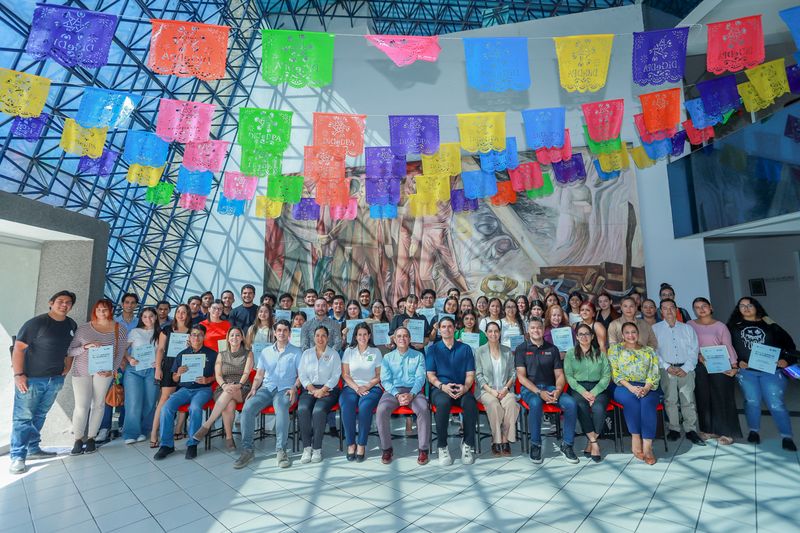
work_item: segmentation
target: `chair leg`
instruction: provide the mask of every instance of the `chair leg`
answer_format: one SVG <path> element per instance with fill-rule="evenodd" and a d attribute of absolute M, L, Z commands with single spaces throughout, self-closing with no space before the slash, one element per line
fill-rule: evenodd
<path fill-rule="evenodd" d="M 479 411 L 476 418 L 476 449 L 479 456 L 481 452 L 481 441 L 480 422 L 480 418 L 481 414 Z"/>
<path fill-rule="evenodd" d="M 665 412 L 666 411 L 662 410 L 662 436 L 664 444 L 665 449 L 665 453 L 669 451 L 667 442 L 666 433 L 666 417 Z"/>

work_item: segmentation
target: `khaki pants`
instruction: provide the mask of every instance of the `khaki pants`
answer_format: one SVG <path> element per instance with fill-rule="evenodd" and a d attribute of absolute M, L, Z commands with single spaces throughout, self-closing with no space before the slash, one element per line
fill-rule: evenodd
<path fill-rule="evenodd" d="M 499 444 L 505 441 L 504 436 L 507 437 L 508 442 L 516 442 L 516 423 L 520 408 L 516 396 L 512 394 L 507 394 L 501 401 L 490 393 L 483 391 L 479 401 L 484 405 L 489 422 L 492 434 L 492 443 Z"/>
<path fill-rule="evenodd" d="M 668 421 L 669 430 L 680 431 L 682 425 L 684 432 L 697 431 L 697 415 L 694 392 L 695 386 L 695 371 L 688 372 L 685 377 L 678 377 L 670 374 L 662 368 L 660 385 L 664 393 L 664 406 Z M 683 418 L 681 425 L 681 414 Z"/>
<path fill-rule="evenodd" d="M 74 440 L 79 440 L 85 437 L 93 440 L 97 435 L 105 410 L 105 397 L 113 377 L 103 377 L 95 374 L 81 377 L 73 376 L 72 383 L 75 405 L 72 417 L 73 433 Z"/>

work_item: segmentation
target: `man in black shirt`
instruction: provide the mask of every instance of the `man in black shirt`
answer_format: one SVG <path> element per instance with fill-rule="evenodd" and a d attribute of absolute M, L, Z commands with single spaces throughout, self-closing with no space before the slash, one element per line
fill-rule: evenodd
<path fill-rule="evenodd" d="M 398 327 L 403 326 L 408 327 L 407 321 L 411 319 L 422 320 L 424 323 L 424 338 L 422 343 L 412 343 L 411 345 L 415 350 L 424 351 L 425 341 L 430 337 L 431 326 L 423 316 L 416 313 L 416 311 L 419 300 L 416 295 L 409 295 L 405 300 L 405 304 L 404 311 L 395 315 L 390 323 L 389 333 L 390 337 Z"/>
<path fill-rule="evenodd" d="M 241 328 L 245 331 L 253 324 L 258 312 L 258 307 L 253 303 L 255 295 L 255 286 L 247 284 L 242 287 L 241 292 L 242 304 L 234 309 L 229 315 L 228 320 L 232 325 Z"/>
<path fill-rule="evenodd" d="M 191 323 L 194 325 L 204 320 L 208 317 L 201 312 L 202 302 L 201 298 L 195 295 L 190 297 L 187 302 L 190 309 L 191 315 Z"/>
<path fill-rule="evenodd" d="M 206 329 L 203 325 L 197 324 L 192 326 L 189 338 L 189 348 L 181 351 L 175 359 L 172 369 L 173 379 L 178 385 L 178 389 L 172 394 L 162 408 L 160 419 L 161 437 L 161 446 L 154 456 L 155 460 L 161 460 L 174 452 L 174 436 L 173 432 L 174 418 L 180 406 L 189 404 L 189 435 L 193 435 L 199 430 L 203 420 L 203 407 L 212 397 L 211 385 L 215 379 L 215 365 L 217 352 L 203 345 Z M 204 363 L 202 375 L 193 381 L 182 381 L 181 376 L 189 370 L 189 366 L 185 365 L 183 359 L 184 355 L 204 355 Z M 198 441 L 191 437 L 187 441 L 186 459 L 194 459 L 197 454 L 197 447 Z"/>
<path fill-rule="evenodd" d="M 558 405 L 564 415 L 562 453 L 569 463 L 579 463 L 573 449 L 575 428 L 577 417 L 577 406 L 574 399 L 569 394 L 563 394 L 566 382 L 559 350 L 552 344 L 543 339 L 544 325 L 540 318 L 532 317 L 528 327 L 529 340 L 517 346 L 514 353 L 517 378 L 521 386 L 521 398 L 529 410 L 530 448 L 530 459 L 537 464 L 542 463 L 541 427 L 544 404 Z"/>
<path fill-rule="evenodd" d="M 20 474 L 26 471 L 25 459 L 55 456 L 54 452 L 45 452 L 40 447 L 41 431 L 47 415 L 64 383 L 64 377 L 71 369 L 72 359 L 66 354 L 77 328 L 76 322 L 67 316 L 75 302 L 75 294 L 66 290 L 56 293 L 49 301 L 50 312 L 29 319 L 19 331 L 13 348 L 12 359 L 15 386 L 10 453 L 11 463 L 9 471 L 13 474 Z"/>

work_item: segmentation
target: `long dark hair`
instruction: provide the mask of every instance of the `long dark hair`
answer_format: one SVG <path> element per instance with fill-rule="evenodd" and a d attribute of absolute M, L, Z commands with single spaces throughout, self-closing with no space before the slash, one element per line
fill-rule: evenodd
<path fill-rule="evenodd" d="M 386 311 L 385 313 L 386 306 L 383 301 L 379 299 L 372 300 L 370 307 L 370 312 L 368 318 L 372 318 L 377 320 L 383 323 L 388 322 L 386 315 Z M 376 317 L 372 309 L 375 303 L 380 303 L 383 309 L 380 317 Z"/>
<path fill-rule="evenodd" d="M 183 308 L 185 309 L 185 314 L 186 318 L 184 324 L 187 330 L 191 330 L 192 324 L 192 320 L 191 311 L 188 304 L 182 303 L 176 307 L 176 313 L 172 316 L 176 317 L 171 324 L 173 332 L 177 331 L 177 327 L 180 325 L 177 320 L 177 313 L 178 309 Z"/>
<path fill-rule="evenodd" d="M 157 345 L 159 336 L 161 332 L 160 325 L 157 312 L 154 307 L 146 307 L 140 313 L 138 322 L 136 328 L 144 328 L 145 326 L 142 319 L 142 315 L 146 312 L 152 312 L 154 315 L 154 329 L 152 339 L 153 344 Z"/>
<path fill-rule="evenodd" d="M 505 313 L 505 309 L 509 304 L 513 304 L 514 308 L 514 318 L 521 332 L 524 328 L 524 322 L 518 308 L 516 301 L 512 299 L 507 299 L 503 305 L 503 311 L 501 315 L 501 319 L 504 319 L 506 315 Z"/>
<path fill-rule="evenodd" d="M 372 339 L 372 333 L 369 327 L 366 322 L 361 322 L 354 327 L 352 338 L 349 347 L 357 347 L 358 345 L 357 337 L 358 331 L 362 329 L 366 330 L 369 336 L 368 343 L 370 347 L 374 346 Z"/>
<path fill-rule="evenodd" d="M 585 356 L 594 359 L 599 355 L 599 350 L 596 344 L 596 339 L 592 327 L 584 323 L 579 323 L 575 330 L 576 335 L 582 328 L 588 331 L 591 337 L 589 352 L 585 352 L 579 342 L 575 343 L 574 350 L 575 357 L 579 360 Z"/>
<path fill-rule="evenodd" d="M 748 300 L 755 308 L 757 321 L 768 315 L 765 309 L 758 300 L 750 296 L 746 296 L 739 299 L 730 316 L 727 323 L 728 327 L 733 327 L 744 319 L 739 309 L 740 304 L 745 300 Z"/>
<path fill-rule="evenodd" d="M 597 296 L 596 301 L 598 301 L 597 317 L 600 317 L 600 313 L 602 313 L 602 310 L 599 305 L 599 299 L 602 297 L 606 297 L 609 301 L 609 320 L 615 320 L 621 316 L 614 306 L 614 301 L 611 295 L 608 292 L 604 291 Z"/>

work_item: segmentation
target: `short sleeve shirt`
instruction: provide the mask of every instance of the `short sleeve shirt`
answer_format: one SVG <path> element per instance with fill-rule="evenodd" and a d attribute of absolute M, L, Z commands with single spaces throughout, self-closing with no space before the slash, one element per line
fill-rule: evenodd
<path fill-rule="evenodd" d="M 452 348 L 448 348 L 443 341 L 438 341 L 430 345 L 426 351 L 426 367 L 427 371 L 436 373 L 437 378 L 444 384 L 454 383 L 457 384 L 464 384 L 466 379 L 466 372 L 475 372 L 475 360 L 471 348 L 467 345 L 459 341 L 454 341 Z"/>
<path fill-rule="evenodd" d="M 28 377 L 49 377 L 61 375 L 64 370 L 64 361 L 67 356 L 69 346 L 77 329 L 77 324 L 71 318 L 67 317 L 62 321 L 55 320 L 45 313 L 37 316 L 24 323 L 17 336 L 17 340 L 29 345 L 25 352 L 24 371 Z"/>
<path fill-rule="evenodd" d="M 546 341 L 540 346 L 528 341 L 516 347 L 514 352 L 515 366 L 518 368 L 522 367 L 526 369 L 526 374 L 529 380 L 538 385 L 551 386 L 555 386 L 556 382 L 554 369 L 563 369 L 563 364 L 558 349 L 552 344 Z"/>
<path fill-rule="evenodd" d="M 203 371 L 203 377 L 210 377 L 215 375 L 215 365 L 217 356 L 217 352 L 214 351 L 205 346 L 203 346 L 196 352 L 189 348 L 183 351 L 176 357 L 171 370 L 173 373 L 177 372 L 179 367 L 182 366 L 182 356 L 186 354 L 205 354 L 205 363 Z M 198 389 L 211 386 L 211 384 L 199 384 L 195 382 L 188 382 L 184 383 L 178 382 L 178 387 L 190 389 Z"/>
<path fill-rule="evenodd" d="M 351 377 L 360 387 L 365 385 L 375 378 L 375 369 L 381 366 L 382 358 L 380 351 L 377 348 L 369 347 L 362 353 L 359 352 L 358 347 L 350 347 L 345 350 L 342 362 L 344 364 L 348 364 Z"/>

